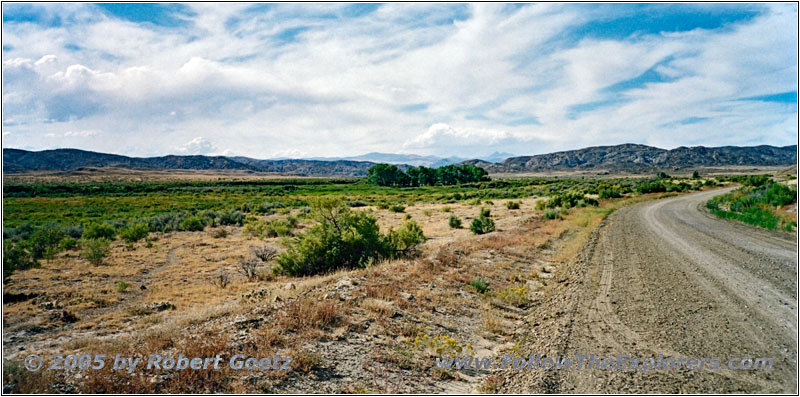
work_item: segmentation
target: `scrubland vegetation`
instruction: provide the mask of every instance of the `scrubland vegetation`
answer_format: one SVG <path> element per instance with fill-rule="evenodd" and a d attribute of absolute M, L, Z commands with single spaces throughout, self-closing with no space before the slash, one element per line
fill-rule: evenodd
<path fill-rule="evenodd" d="M 454 375 L 433 369 L 430 356 L 463 353 L 492 354 L 513 341 L 513 322 L 540 297 L 565 280 L 562 268 L 606 215 L 626 202 L 719 184 L 716 179 L 644 178 L 524 178 L 485 180 L 451 185 L 414 182 L 376 186 L 369 179 L 172 182 L 146 183 L 130 182 L 4 186 L 4 283 L 7 291 L 6 322 L 15 348 L 44 348 L 44 341 L 58 336 L 70 342 L 58 347 L 64 351 L 129 354 L 171 351 L 210 356 L 233 349 L 251 354 L 278 352 L 296 358 L 295 370 L 247 377 L 228 371 L 201 373 L 143 373 L 128 377 L 105 371 L 93 372 L 79 380 L 28 377 L 15 358 L 7 361 L 4 384 L 13 384 L 13 391 L 148 392 L 245 392 L 298 391 L 323 375 L 326 360 L 369 358 L 395 371 L 386 377 L 424 374 L 425 383 L 448 382 Z M 329 389 L 312 389 L 329 392 L 370 392 L 415 391 L 368 380 L 360 363 L 349 370 L 346 362 L 337 370 L 348 371 L 358 380 Z M 431 173 L 423 166 L 405 176 Z M 72 388 L 53 390 L 53 384 Z M 110 340 L 100 335 L 121 335 Z"/>
<path fill-rule="evenodd" d="M 724 181 L 741 183 L 742 187 L 732 192 L 715 197 L 706 204 L 708 209 L 717 216 L 729 219 L 733 219 L 771 230 L 777 229 L 787 231 L 796 230 L 797 226 L 796 210 L 797 198 L 797 189 L 774 181 L 767 175 L 751 175 L 751 176 L 724 177 Z M 795 208 L 794 212 L 787 212 L 787 208 L 793 204 Z"/>
<path fill-rule="evenodd" d="M 450 166 L 433 169 L 423 167 L 413 168 L 404 173 L 395 166 L 381 165 L 373 168 L 366 179 L 329 179 L 181 182 L 119 182 L 76 184 L 36 184 L 4 186 L 4 224 L 5 276 L 16 270 L 36 267 L 40 259 L 46 259 L 63 250 L 81 249 L 83 245 L 95 239 L 124 239 L 129 245 L 147 239 L 150 234 L 177 231 L 199 231 L 220 226 L 244 226 L 244 233 L 260 238 L 293 236 L 299 218 L 312 218 L 310 205 L 315 199 L 333 197 L 343 201 L 347 207 L 356 208 L 369 206 L 401 213 L 410 205 L 428 203 L 481 205 L 483 201 L 494 199 L 517 199 L 527 197 L 547 197 L 546 201 L 537 201 L 537 210 L 598 205 L 598 200 L 618 198 L 626 195 L 697 190 L 703 186 L 717 184 L 713 179 L 671 181 L 663 178 L 635 179 L 534 178 L 489 180 L 482 169 L 472 166 Z M 478 234 L 490 232 L 493 228 L 491 217 L 481 217 L 472 222 L 469 229 Z M 390 258 L 385 247 L 369 245 L 367 258 Z M 295 211 L 295 216 L 267 220 L 262 217 L 287 213 Z M 508 209 L 516 209 L 521 203 L 511 200 L 506 203 Z M 293 246 L 309 246 L 311 239 L 302 239 Z M 452 228 L 460 228 L 460 218 L 449 223 Z"/>

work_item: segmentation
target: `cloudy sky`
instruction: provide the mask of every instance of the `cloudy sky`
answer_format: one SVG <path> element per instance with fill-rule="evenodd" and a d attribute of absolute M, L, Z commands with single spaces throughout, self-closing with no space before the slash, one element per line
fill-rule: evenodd
<path fill-rule="evenodd" d="M 498 151 L 521 155 L 631 142 L 657 146 L 786 145 L 797 144 L 797 8 L 795 4 L 528 4 L 209 4 L 5 4 L 2 9 L 2 113 L 3 146 L 35 150 L 68 147 L 138 156 L 173 154 L 227 154 L 260 158 L 356 155 L 372 151 L 475 157 Z"/>

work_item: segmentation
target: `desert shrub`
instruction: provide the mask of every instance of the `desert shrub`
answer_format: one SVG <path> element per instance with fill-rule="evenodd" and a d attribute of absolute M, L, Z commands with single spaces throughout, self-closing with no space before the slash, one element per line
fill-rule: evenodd
<path fill-rule="evenodd" d="M 458 229 L 462 227 L 462 222 L 460 218 L 454 215 L 451 215 L 448 220 L 448 223 L 451 228 Z"/>
<path fill-rule="evenodd" d="M 344 205 L 338 199 L 326 198 L 312 202 L 313 216 L 318 223 L 302 234 L 287 242 L 287 251 L 277 258 L 278 266 L 273 268 L 274 272 L 298 276 L 311 275 L 330 272 L 342 268 L 354 268 L 363 267 L 379 259 L 394 256 L 394 251 L 390 241 L 380 233 L 377 221 L 374 217 L 364 212 L 354 212 Z"/>
<path fill-rule="evenodd" d="M 94 265 L 101 265 L 110 252 L 108 239 L 103 238 L 99 238 L 95 239 L 83 239 L 81 243 L 83 249 L 80 256 L 82 257 Z"/>
<path fill-rule="evenodd" d="M 147 224 L 141 223 L 135 223 L 120 231 L 120 237 L 124 239 L 126 242 L 133 243 L 145 238 L 146 238 L 149 233 L 149 228 Z"/>
<path fill-rule="evenodd" d="M 228 274 L 223 272 L 224 273 L 219 273 L 215 275 L 210 278 L 210 283 L 215 286 L 216 286 L 221 289 L 225 289 L 230 283 L 230 278 Z"/>
<path fill-rule="evenodd" d="M 278 252 L 275 248 L 268 245 L 264 245 L 260 247 L 251 247 L 251 251 L 255 257 L 264 262 L 268 262 L 278 256 Z"/>
<path fill-rule="evenodd" d="M 551 219 L 549 220 L 557 219 L 561 219 L 561 214 L 559 210 L 553 209 L 548 209 L 543 214 L 546 219 Z"/>
<path fill-rule="evenodd" d="M 181 221 L 180 226 L 180 231 L 201 231 L 205 228 L 205 224 L 202 217 L 196 216 L 189 216 Z"/>
<path fill-rule="evenodd" d="M 258 258 L 254 257 L 250 257 L 239 260 L 238 267 L 239 272 L 243 275 L 249 280 L 256 279 L 258 266 L 262 263 Z"/>
<path fill-rule="evenodd" d="M 762 201 L 771 206 L 782 206 L 790 204 L 796 201 L 797 191 L 785 185 L 776 183 L 767 184 L 768 187 L 762 192 Z"/>
<path fill-rule="evenodd" d="M 477 278 L 473 278 L 470 282 L 470 285 L 474 288 L 480 293 L 482 294 L 488 291 L 489 287 L 487 281 L 485 280 L 481 277 L 475 277 Z"/>
<path fill-rule="evenodd" d="M 470 230 L 475 234 L 480 234 L 478 235 L 489 233 L 495 230 L 495 225 L 493 220 L 487 216 L 484 216 L 483 211 L 482 211 L 481 215 L 473 220 L 470 226 Z"/>
<path fill-rule="evenodd" d="M 277 210 L 285 207 L 285 205 L 279 202 L 273 201 L 266 201 L 255 206 L 251 211 L 257 214 L 267 215 L 274 214 Z"/>
<path fill-rule="evenodd" d="M 121 293 L 125 292 L 129 286 L 129 284 L 123 281 L 120 281 L 116 283 L 116 290 Z"/>
<path fill-rule="evenodd" d="M 510 210 L 516 210 L 520 208 L 521 202 L 517 201 L 507 201 L 506 203 L 506 207 Z"/>
<path fill-rule="evenodd" d="M 32 233 L 28 241 L 31 255 L 36 259 L 45 257 L 50 258 L 56 253 L 58 252 L 59 243 L 66 235 L 59 225 L 54 223 L 49 223 L 37 229 Z"/>
<path fill-rule="evenodd" d="M 586 196 L 580 192 L 571 191 L 555 195 L 549 198 L 544 205 L 545 208 L 555 208 L 559 207 L 562 208 L 583 207 L 590 205 L 596 206 L 599 204 L 596 199 Z"/>
<path fill-rule="evenodd" d="M 7 239 L 3 241 L 3 278 L 4 282 L 15 270 L 23 270 L 39 266 L 38 262 L 36 260 L 24 246 L 24 244 Z"/>
<path fill-rule="evenodd" d="M 605 188 L 601 188 L 598 193 L 600 199 L 604 199 L 619 198 L 623 196 L 619 190 L 619 189 L 612 187 L 609 187 Z"/>
<path fill-rule="evenodd" d="M 99 239 L 101 238 L 109 240 L 113 240 L 116 234 L 115 229 L 110 225 L 105 223 L 101 224 L 96 223 L 88 225 L 83 232 L 82 237 L 86 239 Z"/>
<path fill-rule="evenodd" d="M 508 287 L 497 292 L 493 294 L 493 295 L 501 300 L 503 303 L 519 307 L 524 307 L 530 302 L 528 296 L 528 290 L 525 288 L 518 288 Z"/>
<path fill-rule="evenodd" d="M 450 206 L 443 206 L 441 209 L 442 212 L 451 212 L 451 210 L 452 210 Z"/>
<path fill-rule="evenodd" d="M 641 194 L 654 193 L 662 192 L 666 192 L 667 190 L 666 186 L 660 182 L 644 182 L 636 185 L 636 191 Z"/>
<path fill-rule="evenodd" d="M 69 236 L 65 236 L 59 243 L 59 250 L 63 251 L 75 249 L 77 246 L 77 241 L 76 239 Z"/>
<path fill-rule="evenodd" d="M 83 226 L 79 225 L 73 225 L 71 226 L 67 226 L 63 228 L 64 231 L 66 235 L 74 239 L 79 239 L 82 237 L 84 229 Z"/>
<path fill-rule="evenodd" d="M 228 234 L 227 230 L 223 228 L 221 228 L 214 230 L 212 233 L 212 237 L 217 238 L 224 238 L 228 236 Z"/>
<path fill-rule="evenodd" d="M 266 237 L 283 237 L 292 235 L 292 227 L 288 220 L 273 220 L 267 224 L 265 231 Z"/>
<path fill-rule="evenodd" d="M 230 225 L 242 225 L 246 215 L 244 212 L 236 210 L 232 210 L 228 211 L 222 211 L 217 214 L 216 223 L 221 226 Z"/>
<path fill-rule="evenodd" d="M 181 222 L 188 216 L 184 213 L 167 213 L 163 214 L 155 215 L 147 219 L 148 226 L 151 232 L 168 232 L 180 229 Z"/>
<path fill-rule="evenodd" d="M 489 217 L 491 216 L 491 212 L 489 208 L 482 208 L 480 211 L 479 216 L 484 217 Z"/>
<path fill-rule="evenodd" d="M 354 201 L 347 201 L 346 205 L 349 207 L 353 208 L 360 207 L 368 206 L 368 203 L 367 203 L 363 201 L 356 200 Z"/>
<path fill-rule="evenodd" d="M 290 222 L 286 220 L 273 220 L 268 222 L 263 220 L 255 220 L 247 223 L 243 229 L 243 234 L 253 236 L 261 239 L 266 238 L 290 236 L 292 233 L 292 226 Z"/>
<path fill-rule="evenodd" d="M 395 204 L 393 205 L 392 205 L 388 208 L 391 212 L 400 213 L 404 212 L 405 208 L 405 206 L 399 204 Z"/>
<path fill-rule="evenodd" d="M 668 179 L 672 177 L 664 172 L 658 172 L 657 174 L 657 178 L 662 179 Z"/>
<path fill-rule="evenodd" d="M 398 253 L 407 253 L 415 249 L 420 244 L 426 240 L 421 227 L 414 220 L 406 220 L 400 228 L 396 229 L 390 229 L 387 235 L 388 241 L 392 248 Z"/>
<path fill-rule="evenodd" d="M 15 241 L 24 241 L 29 239 L 31 235 L 35 230 L 32 224 L 28 223 L 24 223 L 19 226 L 13 229 L 4 228 L 4 239 L 7 237 Z M 7 231 L 8 229 L 8 236 L 6 237 Z"/>
<path fill-rule="evenodd" d="M 389 203 L 382 201 L 376 203 L 376 207 L 379 209 L 381 209 L 385 210 L 389 209 L 390 205 Z"/>
<path fill-rule="evenodd" d="M 698 171 L 696 170 L 694 170 L 692 174 L 692 178 L 695 179 L 701 178 L 700 177 L 700 175 Z"/>
<path fill-rule="evenodd" d="M 745 186 L 729 193 L 715 197 L 705 205 L 715 214 L 720 217 L 737 220 L 767 229 L 778 229 L 790 231 L 796 228 L 796 217 L 781 215 L 775 208 L 796 202 L 797 192 L 796 190 L 784 185 L 777 184 L 768 179 L 764 181 L 758 176 L 753 176 L 752 180 L 740 177 L 742 181 L 749 181 L 753 186 Z"/>

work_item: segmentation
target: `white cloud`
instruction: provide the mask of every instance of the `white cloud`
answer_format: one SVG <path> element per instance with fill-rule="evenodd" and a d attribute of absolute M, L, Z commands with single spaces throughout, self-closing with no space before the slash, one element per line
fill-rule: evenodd
<path fill-rule="evenodd" d="M 82 130 L 80 131 L 68 131 L 64 133 L 65 138 L 66 137 L 89 137 L 96 136 L 99 132 L 95 130 Z"/>
<path fill-rule="evenodd" d="M 190 155 L 204 155 L 212 153 L 216 151 L 216 147 L 212 143 L 206 139 L 202 137 L 196 137 L 185 144 L 175 148 L 178 153 Z"/>
<path fill-rule="evenodd" d="M 718 28 L 667 33 L 651 32 L 624 37 L 578 33 L 600 17 L 606 22 L 622 5 L 596 10 L 593 5 L 537 4 L 516 8 L 501 4 L 384 4 L 377 11 L 354 18 L 344 16 L 350 4 L 279 4 L 260 10 L 253 4 L 196 4 L 187 4 L 194 12 L 185 26 L 165 27 L 119 20 L 98 12 L 93 4 L 38 4 L 50 18 L 62 18 L 59 25 L 4 22 L 3 102 L 4 124 L 16 130 L 4 140 L 4 147 L 47 147 L 55 142 L 101 151 L 129 150 L 131 155 L 235 153 L 255 157 L 345 156 L 374 151 L 474 156 L 497 150 L 528 154 L 594 145 L 633 142 L 658 144 L 663 146 L 745 144 L 758 140 L 779 145 L 796 143 L 796 109 L 783 102 L 741 102 L 741 98 L 797 91 L 797 13 L 795 5 L 762 5 L 759 14 Z M 704 123 L 680 123 L 689 118 L 709 118 Z M 93 139 L 75 139 L 90 136 L 85 131 L 104 131 Z"/>

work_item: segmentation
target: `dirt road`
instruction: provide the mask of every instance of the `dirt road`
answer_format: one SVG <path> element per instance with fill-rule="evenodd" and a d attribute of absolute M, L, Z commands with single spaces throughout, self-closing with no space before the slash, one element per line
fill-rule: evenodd
<path fill-rule="evenodd" d="M 724 368 L 731 358 L 774 358 L 773 370 L 662 370 L 645 372 L 610 370 L 574 370 L 550 371 L 534 389 L 543 388 L 547 391 L 581 393 L 604 392 L 686 393 L 735 392 L 796 393 L 798 311 L 797 290 L 797 246 L 793 235 L 772 232 L 715 218 L 704 210 L 705 201 L 729 188 L 640 203 L 614 212 L 591 238 L 575 271 L 584 278 L 575 285 L 565 339 L 557 351 L 564 357 L 587 353 L 606 357 L 626 354 L 632 357 L 720 358 Z"/>

